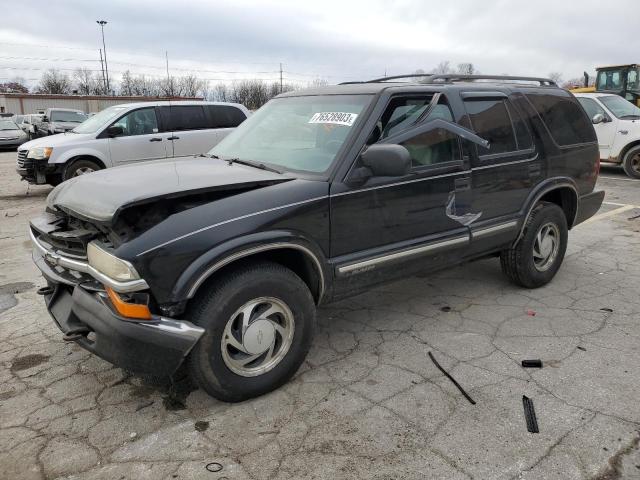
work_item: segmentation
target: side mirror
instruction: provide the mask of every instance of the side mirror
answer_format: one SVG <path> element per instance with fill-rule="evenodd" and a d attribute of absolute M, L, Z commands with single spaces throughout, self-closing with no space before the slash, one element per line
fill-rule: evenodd
<path fill-rule="evenodd" d="M 49 122 L 49 120 L 47 116 L 43 116 L 42 121 L 43 122 Z"/>
<path fill-rule="evenodd" d="M 124 132 L 123 127 L 118 125 L 112 125 L 107 128 L 107 133 L 109 137 L 116 137 L 122 135 Z"/>
<path fill-rule="evenodd" d="M 605 122 L 606 119 L 604 115 L 600 113 L 598 113 L 592 117 L 592 123 L 595 125 Z"/>
<path fill-rule="evenodd" d="M 365 167 L 369 168 L 374 176 L 388 176 L 392 177 L 399 176 L 403 176 L 409 173 L 411 166 L 411 157 L 409 152 L 405 147 L 395 144 L 375 144 L 370 146 L 361 154 L 361 159 L 362 163 Z"/>

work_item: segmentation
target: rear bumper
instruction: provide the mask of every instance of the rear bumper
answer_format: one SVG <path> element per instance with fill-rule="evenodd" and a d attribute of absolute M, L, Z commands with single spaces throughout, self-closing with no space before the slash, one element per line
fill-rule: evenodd
<path fill-rule="evenodd" d="M 600 209 L 605 195 L 605 191 L 597 191 L 580 197 L 578 203 L 578 209 L 575 222 L 574 222 L 573 226 L 578 225 L 594 215 Z"/>
<path fill-rule="evenodd" d="M 80 284 L 72 285 L 69 279 L 51 267 L 38 252 L 34 251 L 34 260 L 53 291 L 45 296 L 47 309 L 57 326 L 64 334 L 79 333 L 78 338 L 74 340 L 77 344 L 114 365 L 130 371 L 164 377 L 169 376 L 176 371 L 205 331 L 189 322 L 157 316 L 148 321 L 135 321 L 121 317 L 114 310 L 105 292 L 98 289 L 93 285 L 85 287 Z"/>

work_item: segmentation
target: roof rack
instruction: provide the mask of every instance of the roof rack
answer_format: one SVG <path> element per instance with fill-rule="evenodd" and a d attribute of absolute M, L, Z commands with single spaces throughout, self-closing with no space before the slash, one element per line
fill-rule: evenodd
<path fill-rule="evenodd" d="M 430 84 L 435 83 L 450 83 L 458 81 L 495 80 L 498 81 L 520 81 L 537 82 L 542 86 L 557 86 L 556 82 L 549 78 L 499 75 L 475 75 L 453 74 L 407 74 L 379 78 L 360 83 L 379 83 L 391 80 L 409 78 L 426 77 L 424 83 Z"/>

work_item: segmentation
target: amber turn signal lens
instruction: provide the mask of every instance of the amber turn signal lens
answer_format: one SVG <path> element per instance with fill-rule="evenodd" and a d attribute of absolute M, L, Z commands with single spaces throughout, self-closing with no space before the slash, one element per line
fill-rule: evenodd
<path fill-rule="evenodd" d="M 151 313 L 147 305 L 138 304 L 125 302 L 116 292 L 109 287 L 105 287 L 107 293 L 114 307 L 119 314 L 125 317 L 129 318 L 145 320 L 150 320 L 152 317 Z"/>

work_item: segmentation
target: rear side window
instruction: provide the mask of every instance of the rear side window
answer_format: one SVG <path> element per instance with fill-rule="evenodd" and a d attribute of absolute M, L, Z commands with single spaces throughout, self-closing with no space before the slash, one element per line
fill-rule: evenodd
<path fill-rule="evenodd" d="M 566 146 L 584 143 L 595 142 L 595 134 L 591 123 L 584 111 L 577 103 L 570 98 L 553 95 L 543 94 L 526 94 L 527 98 L 537 111 L 547 127 L 551 135 L 557 144 L 561 146 Z"/>
<path fill-rule="evenodd" d="M 169 126 L 168 130 L 173 131 L 195 130 L 211 128 L 204 112 L 203 106 L 196 105 L 192 106 L 171 106 L 170 109 Z"/>
<path fill-rule="evenodd" d="M 236 107 L 227 105 L 209 105 L 205 107 L 209 117 L 209 122 L 210 128 L 234 128 L 241 124 L 246 118 L 246 114 Z"/>
<path fill-rule="evenodd" d="M 515 107 L 510 102 L 506 103 L 514 128 L 518 150 L 526 150 L 532 148 L 533 144 L 531 135 L 526 123 Z"/>
<path fill-rule="evenodd" d="M 491 99 L 489 100 L 469 100 L 465 101 L 465 106 L 470 118 L 472 126 L 477 134 L 490 142 L 489 148 L 478 147 L 480 155 L 490 155 L 511 152 L 518 150 L 514 133 L 509 114 L 504 99 Z"/>

